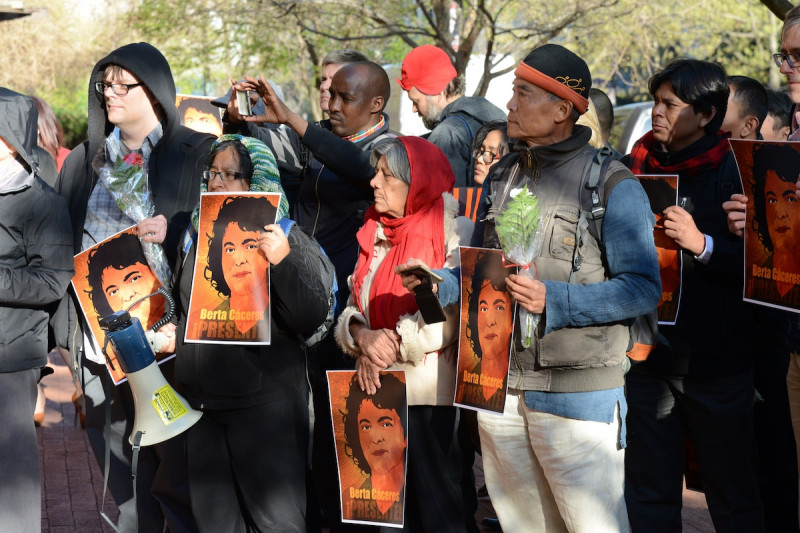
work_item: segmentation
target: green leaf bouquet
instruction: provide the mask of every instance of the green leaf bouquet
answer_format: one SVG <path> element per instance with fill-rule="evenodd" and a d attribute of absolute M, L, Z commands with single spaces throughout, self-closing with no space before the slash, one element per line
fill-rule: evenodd
<path fill-rule="evenodd" d="M 495 228 L 505 256 L 510 260 L 522 266 L 521 273 L 535 280 L 536 267 L 530 268 L 541 249 L 543 237 L 543 232 L 540 224 L 541 216 L 538 197 L 531 192 L 526 185 L 521 190 L 511 191 L 512 199 L 508 202 L 505 208 L 496 219 Z M 533 332 L 540 319 L 540 314 L 529 312 L 520 305 L 520 323 L 523 329 L 522 341 L 523 347 L 529 347 L 531 343 Z"/>

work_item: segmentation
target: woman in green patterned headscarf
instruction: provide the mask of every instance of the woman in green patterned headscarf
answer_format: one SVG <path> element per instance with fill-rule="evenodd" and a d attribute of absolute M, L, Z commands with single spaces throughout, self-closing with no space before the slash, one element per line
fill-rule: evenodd
<path fill-rule="evenodd" d="M 277 220 L 288 217 L 288 204 L 285 193 L 280 183 L 279 174 L 273 153 L 264 143 L 256 139 L 236 134 L 224 134 L 213 143 L 206 163 L 200 190 L 201 194 L 207 192 L 239 191 L 260 192 L 278 192 L 282 194 L 278 210 Z M 199 218 L 199 203 L 192 214 L 192 225 L 197 232 Z M 216 161 L 218 157 L 222 160 Z"/>
<path fill-rule="evenodd" d="M 289 220 L 285 196 L 279 201 L 276 224 L 265 223 L 268 201 L 236 193 L 240 192 L 283 192 L 272 152 L 260 141 L 238 135 L 223 135 L 214 143 L 206 164 L 201 192 L 226 192 L 230 195 L 215 216 L 222 229 L 198 232 L 198 210 L 194 212 L 173 284 L 177 308 L 175 383 L 191 406 L 203 412 L 201 419 L 185 433 L 192 513 L 206 531 L 305 530 L 306 489 L 305 482 L 309 436 L 308 387 L 305 370 L 305 341 L 327 321 L 333 300 L 334 270 L 317 243 Z M 194 269 L 212 271 L 219 262 L 223 273 L 214 277 L 219 298 L 214 299 L 193 287 Z M 266 261 L 268 266 L 269 307 L 257 306 L 251 297 L 263 289 Z M 199 245 L 214 239 L 221 241 L 209 244 L 208 256 L 195 264 Z M 201 310 L 189 320 L 189 300 Z M 237 211 L 235 217 L 227 218 L 228 207 Z M 205 271 L 195 277 L 202 283 Z"/>

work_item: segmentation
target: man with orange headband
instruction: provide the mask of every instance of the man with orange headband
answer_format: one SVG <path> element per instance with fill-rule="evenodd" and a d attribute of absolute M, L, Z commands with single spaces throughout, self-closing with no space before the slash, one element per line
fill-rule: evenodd
<path fill-rule="evenodd" d="M 396 79 L 413 104 L 412 110 L 421 116 L 424 126 L 432 131 L 424 137 L 443 150 L 449 161 L 456 178 L 455 187 L 474 186 L 471 142 L 480 126 L 490 121 L 505 120 L 505 113 L 483 97 L 464 97 L 465 83 L 463 76 L 459 76 L 446 52 L 434 45 L 422 45 L 407 54 L 402 63 L 401 79 Z"/>
<path fill-rule="evenodd" d="M 503 417 L 480 412 L 478 418 L 486 484 L 503 531 L 563 531 L 613 533 L 630 531 L 623 493 L 626 400 L 623 391 L 623 375 L 629 338 L 627 320 L 655 309 L 662 291 L 652 229 L 655 221 L 643 189 L 627 168 L 612 160 L 605 173 L 601 244 L 581 222 L 581 196 L 595 150 L 588 145 L 591 130 L 575 122 L 587 110 L 591 76 L 585 61 L 564 47 L 550 44 L 533 50 L 516 69 L 512 96 L 508 104 L 508 133 L 517 143 L 484 181 L 484 195 L 472 238 L 471 246 L 500 248 L 496 218 L 526 185 L 538 198 L 544 238 L 541 249 L 530 268 L 537 279 L 524 272 L 507 277 L 508 290 L 519 306 L 542 316 L 528 347 L 523 346 L 524 335 L 517 320 Z M 448 305 L 459 298 L 455 271 L 441 270 L 445 282 L 438 284 L 439 301 Z M 407 276 L 404 284 L 412 291 L 416 281 Z"/>

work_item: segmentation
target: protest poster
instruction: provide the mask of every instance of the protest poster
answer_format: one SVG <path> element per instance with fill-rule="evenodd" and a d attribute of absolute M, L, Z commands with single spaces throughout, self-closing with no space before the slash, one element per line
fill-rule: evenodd
<path fill-rule="evenodd" d="M 381 386 L 373 396 L 361 390 L 355 371 L 327 371 L 340 486 L 342 522 L 376 525 L 402 528 L 404 521 L 405 488 L 408 435 L 408 413 L 405 372 L 401 370 L 380 372 Z"/>
<path fill-rule="evenodd" d="M 507 389 L 509 361 L 514 324 L 514 303 L 506 287 L 506 278 L 517 271 L 517 265 L 509 266 L 505 264 L 502 250 L 460 247 L 461 271 L 461 304 L 459 346 L 456 379 L 455 404 L 469 409 L 503 413 Z"/>
<path fill-rule="evenodd" d="M 137 226 L 132 226 L 81 252 L 74 257 L 75 274 L 72 279 L 72 284 L 85 320 L 96 348 L 99 352 L 105 344 L 105 332 L 100 328 L 99 319 L 126 309 L 135 304 L 129 311 L 132 317 L 138 318 L 144 330 L 149 329 L 165 315 L 165 297 L 159 294 L 136 303 L 139 299 L 157 291 L 162 285 L 147 263 L 138 235 Z M 127 379 L 118 362 L 111 343 L 106 346 L 106 364 L 112 379 L 116 386 Z M 155 357 L 160 363 L 175 356 L 159 354 Z"/>
<path fill-rule="evenodd" d="M 212 97 L 177 94 L 175 104 L 178 110 L 182 125 L 199 132 L 209 133 L 217 137 L 221 136 L 223 132 L 221 113 L 221 109 L 211 103 Z"/>
<path fill-rule="evenodd" d="M 678 205 L 678 185 L 679 179 L 677 175 L 637 175 L 639 180 L 649 199 L 651 208 L 656 220 L 654 228 L 654 239 L 658 257 L 662 288 L 661 296 L 658 306 L 658 323 L 662 325 L 675 325 L 679 309 L 681 292 L 682 260 L 681 248 L 666 233 L 663 223 L 663 211 L 670 206 Z"/>
<path fill-rule="evenodd" d="M 275 223 L 280 193 L 223 193 L 205 193 L 201 195 L 198 230 L 195 237 L 196 257 L 184 342 L 213 343 L 234 343 L 269 344 L 271 339 L 269 265 L 263 252 L 258 248 L 258 236 L 266 226 Z"/>
<path fill-rule="evenodd" d="M 735 140 L 731 139 L 730 143 L 738 166 L 744 194 L 748 199 L 745 215 L 744 238 L 744 300 L 750 302 L 793 312 L 800 312 L 800 204 L 795 193 L 795 183 L 800 175 L 800 143 L 792 142 Z"/>
<path fill-rule="evenodd" d="M 483 194 L 482 187 L 455 187 L 453 190 L 453 195 L 459 204 L 458 215 L 467 217 L 475 222 L 477 219 L 478 210 Z"/>

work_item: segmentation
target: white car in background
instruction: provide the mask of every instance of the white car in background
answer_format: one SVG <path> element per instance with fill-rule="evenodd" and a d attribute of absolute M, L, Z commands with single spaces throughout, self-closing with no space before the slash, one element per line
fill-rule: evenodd
<path fill-rule="evenodd" d="M 634 144 L 646 133 L 652 129 L 651 113 L 653 105 L 652 101 L 622 105 L 614 108 L 614 123 L 609 138 L 609 143 L 623 155 L 629 154 Z"/>

